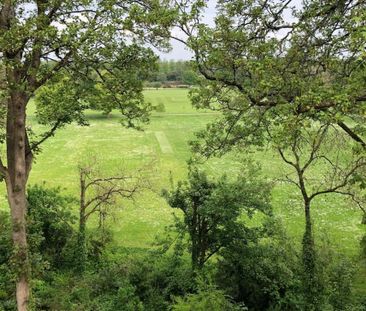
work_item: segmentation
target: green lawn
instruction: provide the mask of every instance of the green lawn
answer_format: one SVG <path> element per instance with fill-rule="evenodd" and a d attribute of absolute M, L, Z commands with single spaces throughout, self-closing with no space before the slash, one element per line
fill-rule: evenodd
<path fill-rule="evenodd" d="M 56 135 L 43 145 L 42 152 L 37 158 L 30 177 L 30 184 L 46 182 L 48 186 L 61 186 L 67 193 L 78 196 L 78 176 L 77 169 L 78 163 L 91 155 L 98 157 L 102 168 L 108 171 L 124 170 L 129 171 L 144 166 L 148 167 L 146 174 L 152 181 L 153 189 L 144 193 L 134 202 L 120 202 L 114 218 L 110 220 L 114 229 L 118 243 L 127 247 L 148 247 L 153 239 L 171 220 L 171 210 L 160 196 L 160 188 L 169 187 L 170 176 L 176 181 L 186 176 L 186 161 L 190 156 L 188 141 L 194 137 L 194 133 L 216 118 L 217 114 L 210 112 L 198 112 L 191 107 L 187 98 L 188 91 L 184 89 L 145 90 L 146 99 L 156 105 L 163 102 L 167 112 L 153 114 L 150 122 L 143 132 L 125 129 L 120 125 L 117 113 L 105 118 L 100 112 L 87 112 L 90 126 L 86 127 L 71 125 L 58 131 Z M 315 229 L 318 237 L 327 236 L 341 251 L 353 256 L 357 254 L 359 241 L 365 230 L 360 224 L 361 218 L 360 211 L 349 206 L 348 202 L 339 197 L 331 196 L 320 198 L 314 202 L 313 215 Z M 277 184 L 273 191 L 273 205 L 277 215 L 283 222 L 294 241 L 299 242 L 303 231 L 303 213 L 297 190 L 285 184 Z M 278 177 L 286 167 L 274 153 L 255 152 L 252 156 L 263 165 L 263 174 L 268 178 Z M 205 164 L 210 172 L 232 172 L 238 169 L 238 164 L 234 159 L 238 158 L 237 153 L 220 159 L 212 159 Z M 28 112 L 30 125 L 37 134 L 44 129 L 37 124 L 33 112 L 34 107 L 30 107 Z M 3 186 L 0 198 L 1 207 L 6 209 L 6 203 Z"/>

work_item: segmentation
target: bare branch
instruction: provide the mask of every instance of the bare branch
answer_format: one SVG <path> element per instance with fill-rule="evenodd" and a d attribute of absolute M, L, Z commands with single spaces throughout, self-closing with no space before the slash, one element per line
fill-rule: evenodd
<path fill-rule="evenodd" d="M 336 185 L 326 189 L 315 192 L 311 195 L 310 195 L 309 199 L 311 200 L 317 196 L 324 194 L 333 193 L 340 193 L 340 190 L 345 187 L 349 184 L 349 181 L 353 174 L 358 170 L 363 167 L 366 167 L 366 162 L 364 158 L 363 157 L 359 159 L 358 159 L 355 164 L 344 176 L 340 182 Z"/>
<path fill-rule="evenodd" d="M 280 148 L 277 149 L 280 155 L 284 162 L 294 167 L 295 168 L 296 168 L 296 164 L 295 163 L 291 161 L 287 158 L 286 157 L 283 150 Z"/>

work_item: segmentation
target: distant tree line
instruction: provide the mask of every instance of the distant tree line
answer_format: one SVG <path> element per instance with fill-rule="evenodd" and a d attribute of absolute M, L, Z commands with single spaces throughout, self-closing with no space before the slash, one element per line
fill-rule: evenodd
<path fill-rule="evenodd" d="M 150 75 L 150 76 L 145 83 L 146 87 L 158 88 L 163 87 L 169 88 L 170 87 L 178 87 L 191 86 L 197 84 L 198 80 L 198 73 L 194 69 L 190 61 L 181 61 L 171 60 L 169 61 L 158 61 L 158 70 Z"/>

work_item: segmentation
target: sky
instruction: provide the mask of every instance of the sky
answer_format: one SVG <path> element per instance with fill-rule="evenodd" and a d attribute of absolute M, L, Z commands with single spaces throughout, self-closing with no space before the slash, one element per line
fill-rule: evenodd
<path fill-rule="evenodd" d="M 170 52 L 166 53 L 161 52 L 157 50 L 153 49 L 157 55 L 159 55 L 162 60 L 191 60 L 193 55 L 182 43 L 172 39 L 171 44 L 172 48 Z M 206 0 L 207 4 L 207 7 L 203 15 L 203 22 L 207 23 L 208 25 L 213 26 L 214 24 L 214 20 L 216 13 L 216 6 L 217 0 Z M 291 0 L 291 4 L 297 7 L 301 6 L 301 0 Z M 277 1 L 282 2 L 285 0 L 274 0 Z"/>
<path fill-rule="evenodd" d="M 171 40 L 172 50 L 168 53 L 164 53 L 157 51 L 156 52 L 160 57 L 163 60 L 189 60 L 192 58 L 193 54 L 189 51 L 187 49 L 182 43 L 175 40 Z M 213 25 L 214 18 L 215 16 L 215 12 L 216 0 L 208 0 L 207 3 L 207 7 L 204 13 L 204 16 L 203 21 L 209 25 Z"/>
<path fill-rule="evenodd" d="M 193 55 L 182 43 L 174 40 L 172 40 L 171 43 L 172 47 L 171 51 L 167 53 L 163 53 L 159 51 L 155 51 L 160 57 L 161 60 L 190 60 Z M 207 7 L 204 13 L 204 17 L 203 21 L 209 25 L 213 25 L 214 23 L 216 0 L 207 0 Z M 292 0 L 291 4 L 298 8 L 301 7 L 302 0 Z M 279 0 L 277 1 L 283 2 L 283 0 Z M 290 16 L 288 16 L 289 20 L 290 22 Z M 286 19 L 286 13 L 285 16 Z"/>

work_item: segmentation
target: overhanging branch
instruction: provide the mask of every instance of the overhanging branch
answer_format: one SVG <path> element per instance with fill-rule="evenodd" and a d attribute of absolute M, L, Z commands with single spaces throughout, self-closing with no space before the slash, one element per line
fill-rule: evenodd
<path fill-rule="evenodd" d="M 27 151 L 27 155 L 33 151 L 34 151 L 44 142 L 51 137 L 53 137 L 56 131 L 63 123 L 64 122 L 60 119 L 58 120 L 57 120 L 53 127 L 47 132 L 44 133 L 39 141 L 35 142 L 32 143 L 28 152 Z"/>
<path fill-rule="evenodd" d="M 366 150 L 366 142 L 358 135 L 343 122 L 341 121 L 340 120 L 337 124 L 355 141 L 359 143 L 360 143 L 364 150 L 365 148 Z"/>

